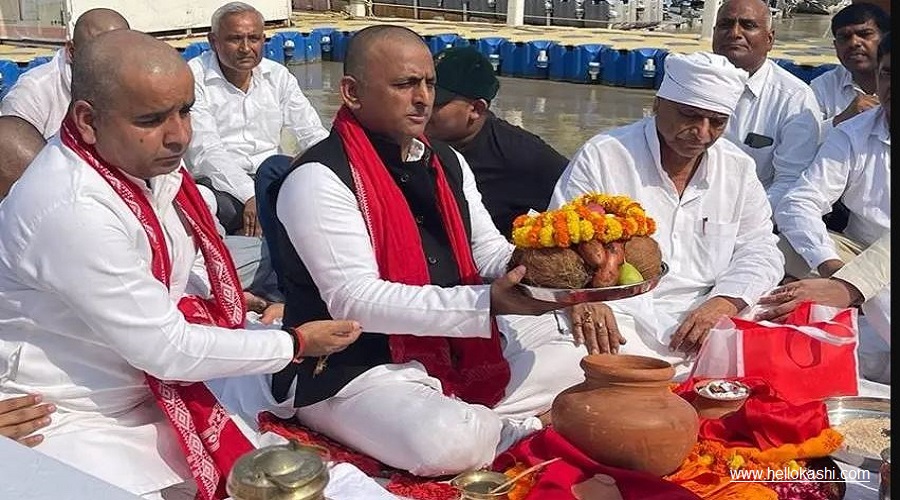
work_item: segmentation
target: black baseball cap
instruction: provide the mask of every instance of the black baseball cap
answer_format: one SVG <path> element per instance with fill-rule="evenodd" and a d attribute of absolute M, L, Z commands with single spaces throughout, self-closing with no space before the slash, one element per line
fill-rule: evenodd
<path fill-rule="evenodd" d="M 473 99 L 483 99 L 489 102 L 495 97 L 499 89 L 499 83 L 490 60 L 473 47 L 453 47 L 440 52 L 435 58 L 436 77 L 435 94 L 435 107 L 445 104 L 457 96 L 467 97 Z"/>

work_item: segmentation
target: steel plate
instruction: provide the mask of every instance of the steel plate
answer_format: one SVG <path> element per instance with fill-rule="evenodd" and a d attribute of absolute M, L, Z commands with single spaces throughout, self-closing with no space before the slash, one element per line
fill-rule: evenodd
<path fill-rule="evenodd" d="M 835 426 L 851 420 L 865 418 L 886 418 L 890 421 L 890 399 L 884 398 L 850 396 L 830 398 L 825 400 L 830 425 Z M 835 459 L 854 466 L 871 471 L 877 472 L 881 464 L 881 457 L 877 454 L 867 454 L 852 452 L 843 447 L 832 454 Z"/>
<path fill-rule="evenodd" d="M 525 295 L 539 300 L 570 305 L 588 302 L 597 302 L 618 300 L 636 296 L 646 293 L 654 289 L 662 278 L 668 273 L 669 267 L 664 261 L 661 265 L 661 272 L 657 277 L 634 284 L 609 287 L 576 289 L 559 289 L 538 287 L 522 284 L 518 285 Z"/>

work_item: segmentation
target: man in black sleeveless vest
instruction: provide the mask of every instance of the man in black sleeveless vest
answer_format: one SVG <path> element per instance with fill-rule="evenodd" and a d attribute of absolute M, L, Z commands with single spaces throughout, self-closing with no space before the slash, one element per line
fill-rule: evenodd
<path fill-rule="evenodd" d="M 443 143 L 428 141 L 423 135 L 433 104 L 435 71 L 431 55 L 419 36 L 405 28 L 383 25 L 363 29 L 350 41 L 341 84 L 343 107 L 338 113 L 330 136 L 296 159 L 292 170 L 270 188 L 269 197 L 279 222 L 278 243 L 286 299 L 285 326 L 292 326 L 314 318 L 347 317 L 360 321 L 366 333 L 344 351 L 293 366 L 273 378 L 273 394 L 278 401 L 293 400 L 300 422 L 387 464 L 420 475 L 442 475 L 485 466 L 501 451 L 542 425 L 537 416 L 547 411 L 556 393 L 584 379 L 578 364 L 586 351 L 558 332 L 552 313 L 540 316 L 558 306 L 524 297 L 515 287 L 525 268 L 505 272 L 513 248 L 497 230 L 481 201 L 472 173 L 462 156 Z M 497 278 L 489 285 L 480 283 L 483 276 Z"/>

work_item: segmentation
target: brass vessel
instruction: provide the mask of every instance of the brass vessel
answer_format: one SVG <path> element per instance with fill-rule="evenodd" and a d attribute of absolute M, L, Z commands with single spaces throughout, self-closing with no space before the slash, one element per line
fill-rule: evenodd
<path fill-rule="evenodd" d="M 325 500 L 324 491 L 329 479 L 329 473 L 320 449 L 299 444 L 295 440 L 286 445 L 269 446 L 247 453 L 238 459 L 228 477 L 226 488 L 233 500 Z"/>

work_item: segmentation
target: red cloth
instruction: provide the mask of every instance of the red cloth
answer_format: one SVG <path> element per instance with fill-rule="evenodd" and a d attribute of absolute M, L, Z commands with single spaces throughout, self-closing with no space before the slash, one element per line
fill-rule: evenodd
<path fill-rule="evenodd" d="M 730 447 L 752 447 L 764 450 L 787 444 L 797 444 L 819 435 L 825 428 L 829 427 L 826 408 L 823 402 L 817 401 L 800 404 L 791 403 L 782 396 L 766 381 L 756 378 L 732 378 L 748 386 L 752 392 L 740 410 L 719 419 L 701 419 L 699 434 L 700 440 L 712 440 L 724 443 Z M 680 385 L 675 392 L 690 402 L 697 396 L 693 389 L 696 379 L 689 379 Z"/>
<path fill-rule="evenodd" d="M 207 500 L 226 498 L 225 481 L 235 461 L 253 448 L 203 382 L 186 385 L 158 380 L 148 374 L 146 380 L 158 403 L 179 437 L 179 442 L 198 487 L 198 497 Z M 209 300 L 194 296 L 186 296 L 180 300 L 178 307 L 189 322 L 235 328 L 243 324 L 245 313 L 242 291 L 231 257 L 218 234 L 210 214 L 190 175 L 182 168 L 182 184 L 174 203 L 190 227 L 195 242 L 203 254 L 212 288 L 213 298 Z M 98 173 L 125 202 L 144 227 L 152 250 L 151 268 L 154 277 L 169 287 L 171 265 L 163 231 L 154 211 L 142 191 L 117 168 L 106 163 L 92 146 L 82 141 L 71 119 L 67 117 L 62 126 L 61 137 L 63 144 L 72 150 Z"/>
<path fill-rule="evenodd" d="M 521 441 L 508 451 L 498 456 L 493 465 L 494 470 L 503 471 L 517 464 L 523 464 L 529 466 L 558 457 L 562 459 L 549 465 L 540 473 L 526 500 L 567 500 L 575 498 L 571 491 L 572 486 L 587 480 L 597 474 L 609 475 L 615 479 L 623 500 L 699 500 L 697 496 L 688 490 L 658 477 L 645 473 L 606 466 L 593 461 L 551 428 L 545 429 Z"/>
<path fill-rule="evenodd" d="M 782 325 L 767 325 L 733 318 L 736 327 L 742 330 L 743 342 L 744 376 L 761 378 L 777 389 L 781 396 L 790 401 L 798 403 L 816 401 L 835 396 L 855 396 L 858 391 L 856 312 L 852 309 L 844 309 L 826 320 L 814 320 L 812 301 L 800 304 L 788 317 Z M 807 332 L 801 332 L 787 325 L 806 327 Z"/>
<path fill-rule="evenodd" d="M 346 107 L 341 107 L 333 124 L 341 137 L 352 171 L 358 202 L 372 242 L 381 278 L 388 281 L 410 285 L 427 285 L 430 279 L 418 227 L 404 197 L 357 120 Z M 423 364 L 429 374 L 440 380 L 445 394 L 455 396 L 467 402 L 493 406 L 503 398 L 510 378 L 510 369 L 502 354 L 499 332 L 494 323 L 490 339 L 471 338 L 457 339 L 435 336 L 389 335 L 389 343 L 393 363 L 404 363 L 415 360 Z M 448 184 L 438 155 L 432 154 L 430 168 L 435 169 L 437 204 L 459 271 L 461 285 L 474 285 L 482 283 L 471 249 L 457 202 Z"/>

